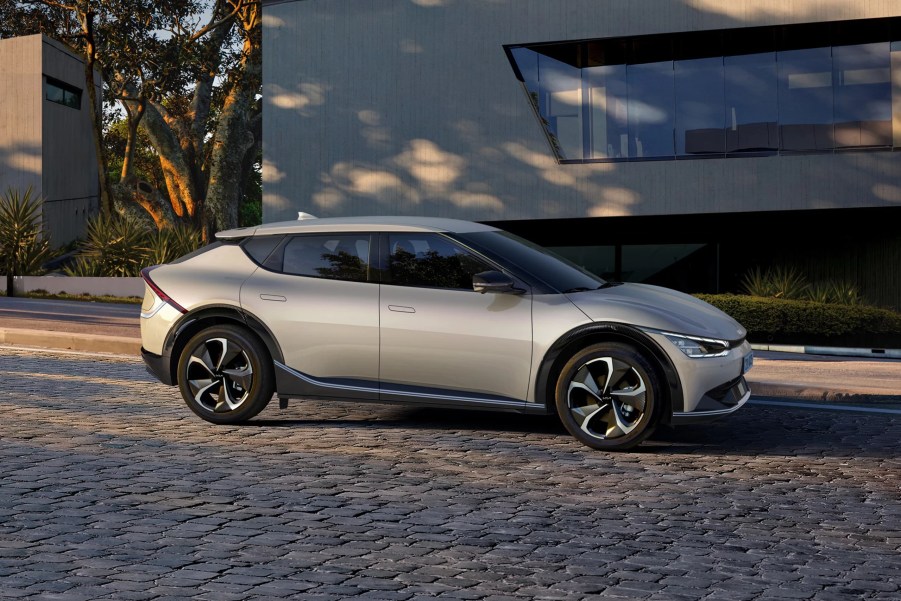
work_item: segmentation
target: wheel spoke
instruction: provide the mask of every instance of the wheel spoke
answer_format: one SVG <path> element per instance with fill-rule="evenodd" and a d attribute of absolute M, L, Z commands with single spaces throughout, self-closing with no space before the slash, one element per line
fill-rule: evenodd
<path fill-rule="evenodd" d="M 208 403 L 204 403 L 204 396 L 214 387 L 220 383 L 220 380 L 212 379 L 199 379 L 195 380 L 190 380 L 189 385 L 194 396 L 195 401 L 202 406 L 206 407 Z"/>
<path fill-rule="evenodd" d="M 636 377 L 638 380 L 637 384 L 625 387 L 618 390 L 613 390 L 609 393 L 621 404 L 628 405 L 641 412 L 645 410 L 646 394 L 647 390 L 644 383 L 636 372 Z"/>
<path fill-rule="evenodd" d="M 594 375 L 589 368 L 588 363 L 579 370 L 573 378 L 570 384 L 570 391 L 574 388 L 579 388 L 585 390 L 600 402 L 601 402 L 601 392 L 598 386 Z"/>
<path fill-rule="evenodd" d="M 198 366 L 206 372 L 210 377 L 214 377 L 215 368 L 208 350 L 204 345 L 203 352 L 199 355 L 195 354 L 190 357 L 188 364 L 188 369 L 190 373 L 191 366 Z"/>
<path fill-rule="evenodd" d="M 218 401 L 214 409 L 215 412 L 224 412 L 234 410 L 238 408 L 246 396 L 246 392 L 240 399 L 235 399 L 231 389 L 232 387 L 230 383 L 227 379 L 223 379 L 219 390 Z"/>
<path fill-rule="evenodd" d="M 248 391 L 252 385 L 253 372 L 251 367 L 249 365 L 239 369 L 225 369 L 221 372 L 226 376 L 226 379 L 230 380 L 244 391 Z"/>

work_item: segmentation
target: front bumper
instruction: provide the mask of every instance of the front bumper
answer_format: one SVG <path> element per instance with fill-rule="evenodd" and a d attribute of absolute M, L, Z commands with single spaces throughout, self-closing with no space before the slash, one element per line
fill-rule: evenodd
<path fill-rule="evenodd" d="M 150 352 L 142 347 L 141 352 L 142 358 L 145 364 L 147 371 L 163 383 L 169 385 L 175 385 L 172 375 L 171 364 L 171 358 L 166 355 L 157 355 Z"/>
<path fill-rule="evenodd" d="M 679 425 L 708 422 L 730 414 L 738 410 L 750 399 L 751 391 L 744 377 L 740 375 L 737 379 L 709 391 L 703 395 L 695 410 L 688 412 L 673 412 L 671 425 Z"/>

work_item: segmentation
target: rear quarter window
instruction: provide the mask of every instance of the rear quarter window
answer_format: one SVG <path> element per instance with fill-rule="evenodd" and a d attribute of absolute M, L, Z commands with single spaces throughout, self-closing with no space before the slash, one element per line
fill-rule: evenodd
<path fill-rule="evenodd" d="M 246 239 L 241 245 L 244 251 L 253 261 L 259 265 L 263 265 L 269 256 L 282 240 L 284 236 L 270 235 L 268 236 L 256 236 Z"/>

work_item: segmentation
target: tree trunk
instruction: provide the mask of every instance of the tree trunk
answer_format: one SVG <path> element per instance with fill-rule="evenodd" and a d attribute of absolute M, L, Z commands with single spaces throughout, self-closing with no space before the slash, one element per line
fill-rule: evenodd
<path fill-rule="evenodd" d="M 105 150 L 103 143 L 102 119 L 98 112 L 98 100 L 94 79 L 95 69 L 97 65 L 96 50 L 93 25 L 94 13 L 90 10 L 83 12 L 79 11 L 78 15 L 85 41 L 85 52 L 84 71 L 89 103 L 89 112 L 92 123 L 92 131 L 98 169 L 99 181 L 100 206 L 102 214 L 111 214 L 113 208 L 107 180 L 107 166 Z"/>
<path fill-rule="evenodd" d="M 159 156 L 161 165 L 170 199 L 176 215 L 183 218 L 199 216 L 200 197 L 194 185 L 195 179 L 192 166 L 186 159 L 182 145 L 169 123 L 163 117 L 162 108 L 153 103 L 148 103 L 142 125 Z"/>
<path fill-rule="evenodd" d="M 243 162 L 247 151 L 254 145 L 254 136 L 250 130 L 251 112 L 261 73 L 261 49 L 257 41 L 246 37 L 240 72 L 225 100 L 213 144 L 210 162 L 210 180 L 206 198 L 207 216 L 204 226 L 208 234 L 238 226 L 238 209 L 243 191 L 241 187 Z"/>

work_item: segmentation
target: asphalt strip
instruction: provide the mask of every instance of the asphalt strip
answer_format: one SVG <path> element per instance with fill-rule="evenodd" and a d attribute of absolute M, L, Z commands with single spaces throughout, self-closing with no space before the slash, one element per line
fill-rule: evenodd
<path fill-rule="evenodd" d="M 142 359 L 134 355 L 103 352 L 98 352 L 80 351 L 68 349 L 61 349 L 20 345 L 4 345 L 0 344 L 0 350 L 13 350 L 45 353 L 50 354 L 61 354 L 81 356 L 107 358 L 130 359 L 137 362 Z"/>
<path fill-rule="evenodd" d="M 828 404 L 819 404 L 796 402 L 768 401 L 770 400 L 750 400 L 747 404 L 759 405 L 789 407 L 794 408 L 813 409 L 839 411 L 856 412 L 876 414 L 882 414 L 901 415 L 901 410 L 897 409 L 888 409 Z"/>

